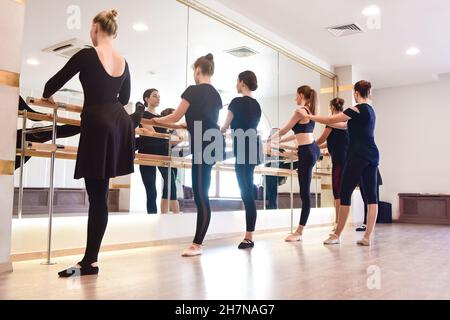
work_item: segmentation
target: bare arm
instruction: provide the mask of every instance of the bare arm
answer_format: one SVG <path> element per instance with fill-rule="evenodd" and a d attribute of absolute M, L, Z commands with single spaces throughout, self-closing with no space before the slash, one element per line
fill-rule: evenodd
<path fill-rule="evenodd" d="M 325 129 L 321 136 L 316 142 L 319 146 L 325 143 L 330 134 L 331 134 L 332 130 L 331 128 L 325 128 Z"/>
<path fill-rule="evenodd" d="M 337 123 L 331 124 L 329 126 L 332 128 L 345 130 L 346 128 L 347 130 L 347 122 L 341 122 Z"/>
<path fill-rule="evenodd" d="M 229 111 L 228 111 L 226 120 L 225 121 L 221 129 L 221 132 L 224 133 L 227 131 L 230 126 L 231 123 L 234 117 L 234 116 L 233 112 Z"/>
<path fill-rule="evenodd" d="M 327 147 L 327 142 L 320 144 L 319 147 L 321 149 L 326 149 Z"/>
<path fill-rule="evenodd" d="M 277 137 L 278 139 L 280 138 L 287 134 L 296 124 L 297 123 L 302 119 L 302 115 L 304 116 L 305 113 L 302 114 L 301 112 L 294 112 L 294 113 L 288 123 L 282 128 L 277 132 L 270 137 L 269 136 L 269 140 L 275 140 Z"/>
<path fill-rule="evenodd" d="M 177 122 L 182 119 L 182 118 L 186 113 L 189 108 L 190 104 L 187 100 L 183 99 L 182 100 L 177 108 L 173 113 L 167 116 L 159 118 L 154 118 L 152 119 L 155 124 L 163 124 L 161 125 L 168 124 L 172 124 Z"/>
<path fill-rule="evenodd" d="M 307 115 L 307 117 L 316 122 L 321 123 L 327 125 L 329 125 L 341 122 L 346 122 L 351 119 L 351 118 L 344 114 L 345 113 L 341 113 L 336 115 L 330 116 L 325 116 L 311 115 Z"/>

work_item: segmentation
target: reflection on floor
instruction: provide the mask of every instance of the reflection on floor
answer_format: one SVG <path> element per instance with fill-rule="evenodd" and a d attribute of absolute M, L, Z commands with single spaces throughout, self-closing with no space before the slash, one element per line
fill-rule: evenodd
<path fill-rule="evenodd" d="M 0 276 L 0 299 L 450 299 L 450 256 L 447 251 L 450 244 L 450 226 L 426 226 L 395 224 L 378 227 L 373 248 L 359 247 L 354 244 L 361 235 L 348 228 L 340 246 L 326 247 L 321 244 L 329 232 L 329 228 L 316 228 L 307 230 L 303 243 L 288 244 L 283 242 L 284 233 L 274 233 L 257 235 L 255 248 L 251 251 L 239 251 L 236 247 L 240 239 L 236 238 L 210 241 L 206 244 L 203 257 L 181 258 L 179 254 L 185 245 L 172 245 L 105 253 L 101 255 L 101 268 L 99 276 L 79 279 L 58 279 L 56 272 L 77 261 L 77 257 L 58 258 L 56 266 L 41 266 L 38 261 L 14 263 L 14 273 Z"/>

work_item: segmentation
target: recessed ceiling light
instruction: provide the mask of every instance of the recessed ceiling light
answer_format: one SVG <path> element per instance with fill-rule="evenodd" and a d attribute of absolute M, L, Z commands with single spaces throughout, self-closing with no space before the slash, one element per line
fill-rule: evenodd
<path fill-rule="evenodd" d="M 147 31 L 149 29 L 147 25 L 142 23 L 137 23 L 133 25 L 133 29 L 136 31 L 142 32 L 143 31 Z"/>
<path fill-rule="evenodd" d="M 35 65 L 33 66 L 38 65 L 41 63 L 38 61 L 39 60 L 34 59 L 29 59 L 25 62 L 30 65 Z"/>
<path fill-rule="evenodd" d="M 407 49 L 406 54 L 412 56 L 418 55 L 420 52 L 420 50 L 419 49 L 415 47 L 410 47 L 412 48 Z"/>
<path fill-rule="evenodd" d="M 375 5 L 371 5 L 371 6 L 366 7 L 362 12 L 363 15 L 368 16 L 375 16 L 379 14 L 380 14 L 380 9 L 379 7 Z"/>

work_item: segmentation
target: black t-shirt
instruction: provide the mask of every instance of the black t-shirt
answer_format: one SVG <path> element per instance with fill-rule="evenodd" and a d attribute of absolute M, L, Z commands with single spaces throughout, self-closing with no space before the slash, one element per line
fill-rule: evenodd
<path fill-rule="evenodd" d="M 326 127 L 332 130 L 330 134 L 327 139 L 327 147 L 332 159 L 332 164 L 337 164 L 344 165 L 346 160 L 349 146 L 349 137 L 348 130 L 332 128 L 328 126 Z"/>
<path fill-rule="evenodd" d="M 142 136 L 137 139 L 137 146 L 139 153 L 148 154 L 164 155 L 168 156 L 169 142 L 167 139 L 163 139 L 151 137 Z M 160 115 L 154 114 L 148 111 L 145 111 L 143 117 L 143 118 L 147 119 L 160 118 Z M 168 133 L 167 129 L 156 127 L 154 127 L 155 131 L 159 133 Z"/>
<path fill-rule="evenodd" d="M 229 111 L 233 113 L 233 119 L 231 123 L 231 129 L 234 130 L 242 129 L 245 133 L 248 129 L 254 130 L 255 138 L 257 135 L 256 131 L 260 121 L 262 112 L 260 105 L 257 100 L 247 96 L 246 96 L 233 99 L 228 108 Z M 251 158 L 248 152 L 251 152 L 250 143 L 250 139 L 246 136 L 245 143 L 245 163 L 249 163 Z M 235 136 L 233 140 L 234 144 L 234 155 L 238 157 L 237 151 L 238 147 L 238 142 Z M 257 159 L 256 163 L 260 162 L 257 154 L 253 159 Z M 256 146 L 259 148 L 260 146 L 260 142 L 258 138 Z M 258 148 L 256 151 L 258 152 Z"/>
<path fill-rule="evenodd" d="M 181 98 L 189 102 L 190 105 L 185 116 L 187 125 L 188 132 L 190 133 L 191 149 L 194 153 L 194 146 L 193 142 L 196 141 L 194 126 L 195 122 L 201 122 L 202 128 L 202 136 L 208 129 L 214 129 L 219 130 L 218 121 L 219 113 L 223 106 L 221 96 L 211 84 L 200 84 L 198 85 L 189 86 L 182 95 Z M 212 142 L 204 142 L 202 145 L 202 152 L 206 146 L 207 146 Z M 202 137 L 198 137 L 198 141 L 202 141 Z"/>
<path fill-rule="evenodd" d="M 233 119 L 231 123 L 231 129 L 235 130 L 238 129 L 242 129 L 245 131 L 249 129 L 254 129 L 256 130 L 259 124 L 261 116 L 261 108 L 257 100 L 247 96 L 234 98 L 227 109 L 233 113 Z"/>
<path fill-rule="evenodd" d="M 356 156 L 358 156 L 368 161 L 373 165 L 379 165 L 379 151 L 375 142 L 374 135 L 376 116 L 372 107 L 368 104 L 363 103 L 356 106 L 359 111 L 359 113 L 350 108 L 344 111 L 344 114 L 351 118 L 348 122 L 348 127 L 350 139 L 349 158 Z"/>

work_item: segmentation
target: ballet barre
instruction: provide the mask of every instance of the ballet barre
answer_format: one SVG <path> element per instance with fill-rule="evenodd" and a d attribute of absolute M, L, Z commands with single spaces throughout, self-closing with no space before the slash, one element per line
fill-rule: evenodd
<path fill-rule="evenodd" d="M 31 104 L 36 106 L 49 108 L 58 110 L 58 109 L 76 113 L 82 113 L 83 107 L 76 105 L 59 102 L 55 102 L 53 103 L 47 100 L 35 98 L 33 97 L 27 97 L 26 102 L 28 103 L 26 104 Z"/>
<path fill-rule="evenodd" d="M 27 147 L 29 150 L 42 151 L 46 151 L 55 152 L 59 150 L 69 153 L 77 153 L 78 151 L 78 147 L 60 145 L 58 144 L 48 144 L 42 143 L 28 142 Z"/>
<path fill-rule="evenodd" d="M 63 124 L 67 125 L 80 126 L 81 124 L 80 120 L 73 119 L 62 117 L 57 116 L 49 114 L 42 114 L 31 112 L 26 112 L 26 117 L 27 119 L 40 121 L 44 121 L 53 122 L 56 120 L 57 123 Z M 19 116 L 24 117 L 25 113 L 25 112 L 19 112 Z"/>

